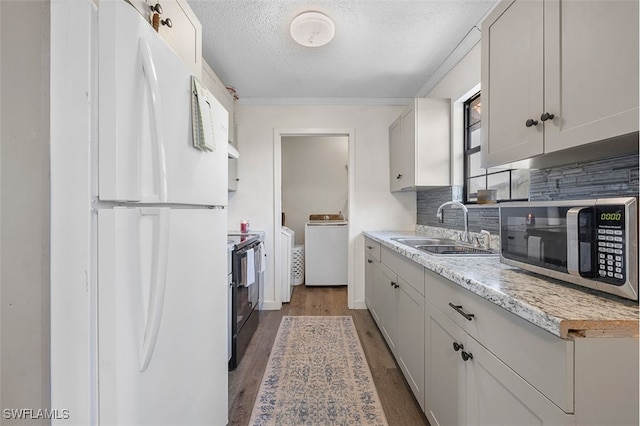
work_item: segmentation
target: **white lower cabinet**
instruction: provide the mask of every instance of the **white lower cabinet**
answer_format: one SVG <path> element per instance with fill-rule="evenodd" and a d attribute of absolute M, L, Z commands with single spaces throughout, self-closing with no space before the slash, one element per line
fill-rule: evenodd
<path fill-rule="evenodd" d="M 379 320 L 377 309 L 377 300 L 378 300 L 376 288 L 374 285 L 374 278 L 375 270 L 377 267 L 377 261 L 366 256 L 365 263 L 365 303 L 367 307 L 371 313 L 375 321 L 378 322 Z"/>
<path fill-rule="evenodd" d="M 574 417 L 564 412 L 463 330 L 444 314 L 429 303 L 427 309 L 425 372 L 427 418 L 432 425 L 571 425 Z"/>
<path fill-rule="evenodd" d="M 397 350 L 396 358 L 405 377 L 422 409 L 424 410 L 424 357 L 425 351 L 424 330 L 425 298 L 406 282 L 402 278 L 398 278 L 396 293 L 397 319 L 397 336 L 396 340 Z"/>
<path fill-rule="evenodd" d="M 466 424 L 466 414 L 464 400 L 466 383 L 465 366 L 460 357 L 460 352 L 453 349 L 453 344 L 465 345 L 465 332 L 428 302 L 425 332 L 425 342 L 427 348 L 425 354 L 425 400 L 425 413 L 431 425 L 461 425 Z"/>
<path fill-rule="evenodd" d="M 573 425 L 573 416 L 564 412 L 484 347 L 469 336 L 466 341 L 465 350 L 474 357 L 465 363 L 467 370 L 466 405 L 468 424 L 487 425 Z"/>
<path fill-rule="evenodd" d="M 396 337 L 397 339 L 397 292 L 395 287 L 397 285 L 397 275 L 383 264 L 379 264 L 374 280 L 376 286 L 381 299 L 381 310 L 378 314 L 380 318 L 379 326 L 392 352 L 397 356 Z"/>
<path fill-rule="evenodd" d="M 409 259 L 367 238 L 366 242 L 365 289 L 366 302 L 406 379 L 432 426 L 469 425 L 574 425 L 587 426 L 639 424 L 639 352 L 638 337 L 590 337 L 584 333 L 571 333 L 564 339 L 550 333 Z"/>
<path fill-rule="evenodd" d="M 366 240 L 365 289 L 365 298 L 367 305 L 415 396 L 420 405 L 424 410 L 424 297 L 416 288 L 423 288 L 424 273 L 421 266 L 383 249 L 381 261 L 377 261 L 375 247 L 370 240 Z M 406 275 L 406 271 L 399 262 L 407 262 L 410 273 Z M 416 279 L 415 267 L 421 272 L 419 279 Z M 380 258 L 380 249 L 378 244 L 377 255 Z M 389 266 L 393 266 L 395 270 L 391 270 Z"/>

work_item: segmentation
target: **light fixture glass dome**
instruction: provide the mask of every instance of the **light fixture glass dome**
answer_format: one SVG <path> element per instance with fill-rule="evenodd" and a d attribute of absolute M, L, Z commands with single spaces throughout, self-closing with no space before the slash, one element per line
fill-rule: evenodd
<path fill-rule="evenodd" d="M 310 11 L 311 12 L 305 12 L 299 15 L 291 22 L 290 29 L 290 33 L 293 39 L 298 43 L 307 47 L 317 47 L 325 45 L 331 41 L 335 34 L 335 26 L 331 19 L 322 13 Z"/>

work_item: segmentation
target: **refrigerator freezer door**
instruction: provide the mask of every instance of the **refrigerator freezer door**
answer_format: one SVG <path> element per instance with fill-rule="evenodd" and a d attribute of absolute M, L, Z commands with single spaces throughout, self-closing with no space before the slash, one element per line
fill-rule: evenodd
<path fill-rule="evenodd" d="M 130 4 L 122 1 L 104 1 L 100 3 L 99 18 L 99 194 L 100 200 L 109 200 L 154 203 L 174 203 L 208 205 L 227 205 L 227 174 L 228 113 L 216 99 L 211 110 L 214 123 L 215 147 L 212 153 L 194 149 L 191 116 L 191 75 L 188 67 Z"/>
<path fill-rule="evenodd" d="M 100 424 L 139 425 L 176 424 L 203 425 L 226 424 L 228 408 L 227 393 L 227 332 L 226 211 L 221 209 L 175 209 L 150 207 L 146 208 L 121 208 L 98 210 L 98 316 L 99 412 Z"/>

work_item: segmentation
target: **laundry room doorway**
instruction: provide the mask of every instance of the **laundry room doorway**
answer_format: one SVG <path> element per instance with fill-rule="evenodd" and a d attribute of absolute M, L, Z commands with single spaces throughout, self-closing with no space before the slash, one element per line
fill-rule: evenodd
<path fill-rule="evenodd" d="M 305 242 L 305 226 L 311 214 L 341 215 L 348 223 L 352 218 L 351 210 L 353 190 L 353 130 L 319 129 L 276 130 L 274 137 L 275 190 L 274 211 L 275 220 L 274 235 L 279 236 L 283 225 L 292 230 L 297 251 L 303 250 Z M 352 305 L 353 281 L 353 239 L 349 232 L 346 251 L 347 273 L 347 289 L 349 305 Z M 286 260 L 282 254 L 275 261 L 276 292 L 280 293 L 280 300 L 287 301 L 285 285 L 278 285 L 285 278 L 281 266 Z M 275 253 L 284 253 L 281 246 L 282 242 L 280 238 L 276 238 Z"/>
<path fill-rule="evenodd" d="M 295 232 L 295 245 L 301 245 L 305 243 L 305 225 L 311 214 L 340 214 L 348 221 L 348 138 L 344 136 L 312 136 L 286 136 L 282 138 L 281 153 L 281 190 L 282 210 L 285 214 L 283 224 Z"/>

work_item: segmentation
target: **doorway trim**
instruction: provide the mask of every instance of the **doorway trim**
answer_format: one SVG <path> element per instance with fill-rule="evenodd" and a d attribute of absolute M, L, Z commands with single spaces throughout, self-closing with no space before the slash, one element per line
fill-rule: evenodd
<path fill-rule="evenodd" d="M 274 259 L 278 259 L 281 252 L 281 235 L 282 190 L 281 186 L 282 182 L 282 164 L 281 153 L 283 137 L 298 136 L 319 136 L 348 137 L 348 202 L 347 215 L 349 223 L 348 238 L 348 282 L 347 286 L 348 296 L 348 309 L 355 309 L 355 263 L 355 237 L 353 233 L 355 228 L 351 223 L 357 223 L 357 219 L 354 214 L 355 196 L 355 129 L 341 128 L 275 128 L 274 133 L 274 147 L 273 151 L 274 177 L 274 227 L 273 231 L 274 239 Z M 274 262 L 274 297 L 280 304 L 278 309 L 282 307 L 281 280 L 281 261 Z"/>

